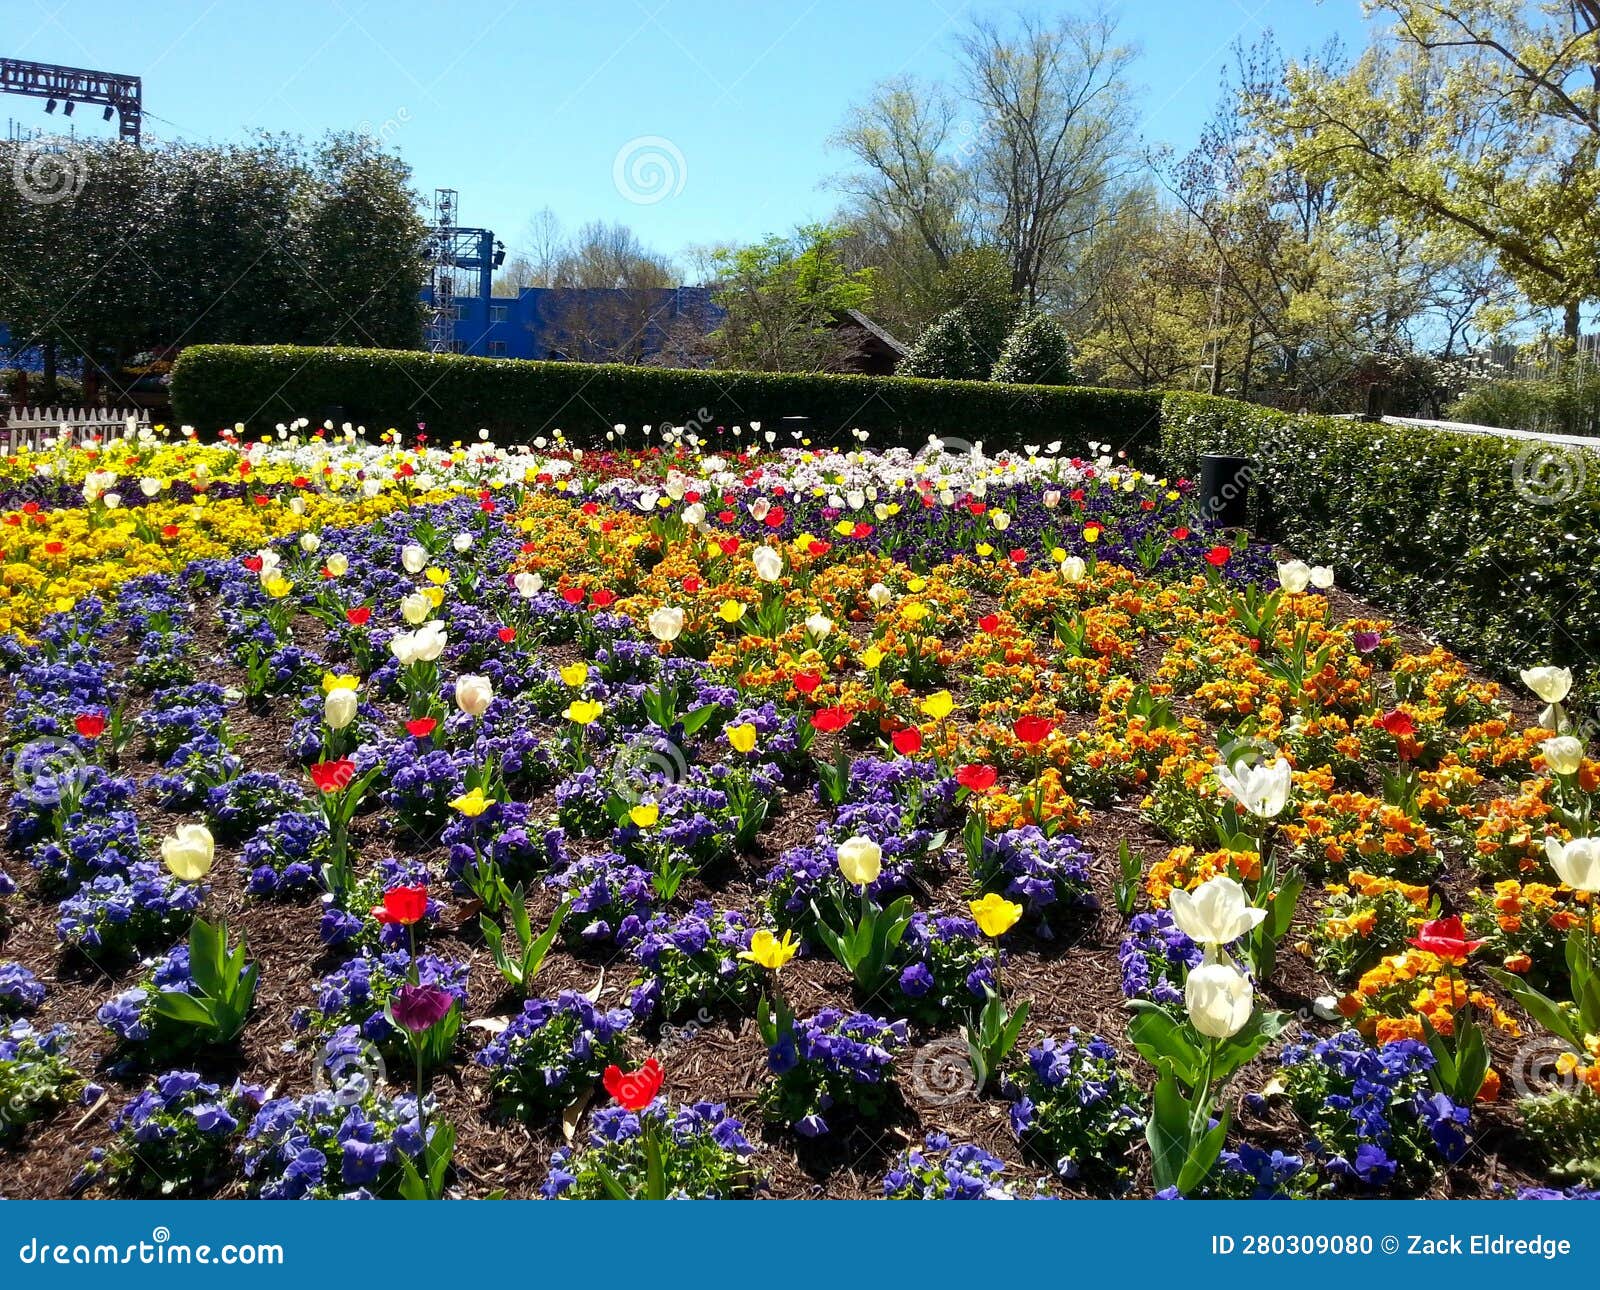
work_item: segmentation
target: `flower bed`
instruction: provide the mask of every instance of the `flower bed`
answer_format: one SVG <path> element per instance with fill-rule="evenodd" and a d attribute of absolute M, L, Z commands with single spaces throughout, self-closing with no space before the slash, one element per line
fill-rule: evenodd
<path fill-rule="evenodd" d="M 141 440 L 57 446 L 7 463 L 3 738 L 12 787 L 0 879 L 0 1074 L 7 1195 L 987 1197 L 1570 1194 L 1600 1182 L 1600 983 L 1591 965 L 1600 847 L 1586 836 L 1600 774 L 1563 706 L 1572 678 L 1535 666 L 1514 695 L 1348 597 L 1327 571 L 1203 529 L 1188 485 L 1102 458 L 783 451 L 716 455 L 683 436 L 581 454 L 558 444 L 432 448 L 295 425 L 268 444 Z"/>

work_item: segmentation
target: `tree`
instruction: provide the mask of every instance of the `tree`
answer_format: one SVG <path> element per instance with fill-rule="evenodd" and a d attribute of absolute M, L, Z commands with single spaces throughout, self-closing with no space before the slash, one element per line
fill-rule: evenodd
<path fill-rule="evenodd" d="M 1073 352 L 1071 344 L 1059 324 L 1041 312 L 1031 311 L 1022 316 L 1006 341 L 990 375 L 992 381 L 1016 384 L 1073 384 L 1077 381 L 1072 366 Z"/>
<path fill-rule="evenodd" d="M 1046 23 L 1023 16 L 1007 27 L 977 19 L 959 41 L 960 69 L 954 85 L 929 84 L 902 77 L 884 83 L 851 110 L 831 142 L 850 153 L 862 167 L 834 181 L 851 199 L 846 213 L 858 237 L 876 245 L 856 252 L 856 262 L 883 267 L 886 285 L 925 298 L 927 286 L 966 248 L 991 245 L 1006 261 L 1011 294 L 1031 307 L 1068 290 L 1075 258 L 1086 248 L 1087 239 L 1115 207 L 1134 164 L 1132 99 L 1125 79 L 1134 51 L 1116 41 L 1114 21 L 1099 13 Z M 911 328 L 935 316 L 918 301 L 902 311 L 893 292 L 885 315 Z"/>
<path fill-rule="evenodd" d="M 966 249 L 953 257 L 939 279 L 934 295 L 941 312 L 920 338 L 899 368 L 899 374 L 928 378 L 987 380 L 1017 316 L 1017 303 L 1011 292 L 1009 267 L 1002 253 L 993 247 Z"/>
<path fill-rule="evenodd" d="M 1308 175 L 1338 184 L 1349 209 L 1369 221 L 1402 220 L 1419 230 L 1464 237 L 1492 255 L 1534 304 L 1560 309 L 1568 337 L 1577 337 L 1582 306 L 1600 293 L 1600 0 L 1578 0 L 1534 6 L 1507 0 L 1376 0 L 1373 8 L 1390 16 L 1391 24 L 1353 66 L 1334 76 L 1315 64 L 1290 67 L 1282 103 L 1270 115 L 1275 126 L 1298 135 L 1291 160 Z"/>
<path fill-rule="evenodd" d="M 404 165 L 368 138 L 330 134 L 309 152 L 297 139 L 265 136 L 246 145 L 133 147 L 117 142 L 56 141 L 59 152 L 41 154 L 37 140 L 0 143 L 0 168 L 10 175 L 27 171 L 42 154 L 67 182 L 52 192 L 11 183 L 0 188 L 0 308 L 18 349 L 39 345 L 83 358 L 88 385 L 112 379 L 133 354 L 203 342 L 345 344 L 407 347 L 421 343 L 422 227 Z"/>
<path fill-rule="evenodd" d="M 864 308 L 873 296 L 874 276 L 871 270 L 851 270 L 840 255 L 841 230 L 826 225 L 805 225 L 789 236 L 774 236 L 752 246 L 722 249 L 711 257 L 716 283 L 714 299 L 726 316 L 712 338 L 721 366 L 762 371 L 822 371 L 838 369 L 845 348 L 832 328 L 838 312 Z"/>

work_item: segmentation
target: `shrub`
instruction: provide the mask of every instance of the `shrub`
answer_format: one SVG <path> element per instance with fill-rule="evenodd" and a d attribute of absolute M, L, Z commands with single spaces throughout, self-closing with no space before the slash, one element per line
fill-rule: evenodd
<path fill-rule="evenodd" d="M 1552 375 L 1541 378 L 1493 380 L 1471 389 L 1445 411 L 1449 420 L 1525 430 L 1580 435 L 1593 435 L 1600 420 L 1600 370 L 1579 362 L 1570 362 Z"/>
<path fill-rule="evenodd" d="M 1031 312 L 1022 316 L 1007 338 L 990 375 L 991 381 L 1014 384 L 1073 385 L 1077 379 L 1072 366 L 1073 352 L 1071 344 L 1059 324 L 1042 313 Z"/>
<path fill-rule="evenodd" d="M 1342 585 L 1377 602 L 1453 647 L 1507 674 L 1534 663 L 1575 664 L 1600 653 L 1600 589 L 1591 572 L 1600 562 L 1600 533 L 1589 520 L 1600 505 L 1600 458 L 1586 451 L 1524 441 L 1314 416 L 1296 416 L 1203 395 L 1168 393 L 1161 413 L 1165 466 L 1179 475 L 1194 475 L 1205 452 L 1235 453 L 1255 460 L 1256 526 L 1309 561 L 1334 567 Z"/>
<path fill-rule="evenodd" d="M 578 446 L 599 444 L 615 422 L 636 426 L 698 423 L 700 435 L 717 444 L 717 427 L 758 423 L 790 443 L 784 417 L 807 418 L 806 436 L 817 446 L 852 445 L 851 428 L 869 431 L 873 447 L 922 447 L 930 436 L 984 442 L 991 450 L 1028 443 L 1098 439 L 1149 456 L 1156 445 L 1159 393 L 838 375 L 688 370 L 493 359 L 403 351 L 239 346 L 191 346 L 175 364 L 172 387 L 175 419 L 209 434 L 246 418 L 247 429 L 259 434 L 296 417 L 358 421 L 374 431 L 395 427 L 409 431 L 422 422 L 433 440 L 472 437 L 483 427 L 503 441 L 526 442 L 561 431 Z"/>
<path fill-rule="evenodd" d="M 1555 1177 L 1571 1182 L 1600 1183 L 1600 1096 L 1581 1083 L 1570 1089 L 1556 1089 L 1546 1094 L 1522 1099 L 1517 1106 L 1522 1115 L 1527 1135 Z"/>

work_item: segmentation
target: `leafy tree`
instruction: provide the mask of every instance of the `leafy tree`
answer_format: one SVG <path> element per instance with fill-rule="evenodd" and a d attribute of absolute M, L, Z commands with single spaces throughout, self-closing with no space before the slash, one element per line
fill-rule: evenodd
<path fill-rule="evenodd" d="M 1289 68 L 1282 100 L 1263 115 L 1275 129 L 1295 135 L 1290 161 L 1313 180 L 1336 183 L 1351 212 L 1371 223 L 1397 219 L 1416 229 L 1464 238 L 1493 256 L 1533 304 L 1560 309 L 1568 336 L 1577 336 L 1582 305 L 1600 294 L 1600 0 L 1532 5 L 1506 0 L 1377 0 L 1370 8 L 1390 16 L 1390 26 L 1351 67 L 1334 70 L 1310 62 Z"/>
<path fill-rule="evenodd" d="M 724 248 L 712 254 L 711 263 L 716 280 L 714 299 L 727 316 L 712 337 L 720 366 L 759 371 L 821 371 L 837 369 L 847 349 L 832 328 L 838 312 L 864 308 L 872 298 L 875 276 L 871 269 L 849 269 L 841 254 L 842 230 L 826 225 L 805 225 L 789 236 L 774 236 L 750 247 Z"/>
<path fill-rule="evenodd" d="M 900 366 L 899 374 L 928 378 L 986 380 L 1016 319 L 1017 305 L 1011 292 L 1009 266 L 996 247 L 965 249 L 952 257 L 934 292 L 941 311 Z"/>
<path fill-rule="evenodd" d="M 1006 341 L 990 375 L 993 381 L 1017 384 L 1075 384 L 1077 379 L 1073 370 L 1073 347 L 1059 324 L 1041 312 L 1031 311 L 1022 316 Z"/>

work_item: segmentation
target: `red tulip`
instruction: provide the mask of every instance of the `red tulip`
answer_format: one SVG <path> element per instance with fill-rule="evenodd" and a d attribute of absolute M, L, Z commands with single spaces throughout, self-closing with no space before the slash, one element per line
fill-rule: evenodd
<path fill-rule="evenodd" d="M 1212 547 L 1206 554 L 1205 559 L 1212 567 L 1220 568 L 1227 563 L 1231 555 L 1231 549 L 1225 545 L 1218 544 Z"/>
<path fill-rule="evenodd" d="M 86 713 L 77 716 L 74 723 L 77 733 L 81 736 L 88 739 L 96 739 L 103 734 L 107 727 L 107 721 L 104 715 L 97 713 Z"/>
<path fill-rule="evenodd" d="M 244 568 L 251 572 L 259 573 L 265 565 L 262 558 L 258 556 L 251 556 L 243 559 L 242 562 Z"/>
<path fill-rule="evenodd" d="M 1415 947 L 1453 962 L 1462 962 L 1485 941 L 1468 939 L 1462 919 L 1455 914 L 1447 918 L 1430 920 L 1424 923 L 1415 938 L 1410 939 L 1408 943 Z"/>
<path fill-rule="evenodd" d="M 1415 725 L 1410 715 L 1397 709 L 1384 712 L 1375 723 L 1388 733 L 1398 739 L 1415 733 Z"/>
<path fill-rule="evenodd" d="M 1042 743 L 1054 729 L 1055 722 L 1035 715 L 1027 715 L 1018 719 L 1013 726 L 1013 732 L 1020 741 L 1028 745 L 1036 745 Z"/>
<path fill-rule="evenodd" d="M 383 904 L 372 908 L 371 914 L 379 923 L 410 926 L 422 920 L 427 911 L 428 893 L 427 886 L 419 885 L 394 887 L 383 894 Z"/>
<path fill-rule="evenodd" d="M 849 724 L 854 714 L 844 707 L 830 707 L 817 710 L 811 718 L 811 724 L 817 731 L 825 733 L 836 733 Z"/>
<path fill-rule="evenodd" d="M 597 609 L 604 609 L 611 605 L 616 599 L 615 593 L 607 589 L 600 589 L 591 594 L 591 605 Z"/>
<path fill-rule="evenodd" d="M 409 735 L 416 738 L 425 738 L 433 733 L 438 723 L 436 719 L 431 717 L 422 717 L 407 721 L 405 727 Z"/>
<path fill-rule="evenodd" d="M 1190 530 L 1185 526 L 1180 526 L 1172 530 L 1171 536 L 1176 540 L 1181 542 L 1187 539 L 1190 534 Z"/>
<path fill-rule="evenodd" d="M 636 1113 L 645 1110 L 654 1100 L 663 1082 L 664 1073 L 658 1061 L 653 1056 L 637 1071 L 625 1072 L 615 1065 L 608 1066 L 603 1075 L 603 1086 L 615 1101 L 626 1110 Z"/>
<path fill-rule="evenodd" d="M 897 753 L 904 756 L 913 756 L 921 750 L 923 743 L 921 731 L 914 727 L 910 727 L 894 733 L 891 737 L 892 746 Z"/>
<path fill-rule="evenodd" d="M 510 644 L 516 639 L 516 632 L 514 628 L 507 626 L 498 630 L 497 636 L 500 641 L 505 644 Z"/>
<path fill-rule="evenodd" d="M 993 633 L 999 625 L 1000 621 L 998 614 L 989 614 L 982 617 L 978 620 L 978 625 L 983 632 L 987 633 Z"/>
<path fill-rule="evenodd" d="M 345 617 L 350 625 L 359 627 L 365 625 L 371 617 L 371 608 L 367 606 L 360 606 L 346 610 Z"/>
<path fill-rule="evenodd" d="M 796 689 L 805 694 L 809 694 L 815 691 L 822 679 L 820 673 L 810 672 L 796 673 L 793 679 Z"/>
<path fill-rule="evenodd" d="M 700 589 L 701 585 L 701 581 L 698 577 L 690 576 L 683 579 L 682 583 L 682 587 L 685 593 L 691 595 L 696 594 Z"/>
<path fill-rule="evenodd" d="M 355 776 L 354 763 L 349 758 L 317 763 L 310 768 L 310 774 L 315 786 L 324 794 L 341 791 L 351 783 Z"/>
<path fill-rule="evenodd" d="M 577 606 L 583 602 L 585 594 L 580 587 L 567 587 L 561 591 L 562 599 L 570 605 Z"/>
<path fill-rule="evenodd" d="M 997 770 L 993 767 L 981 764 L 966 764 L 958 768 L 956 778 L 959 785 L 975 792 L 981 792 L 993 786 L 997 780 Z"/>

